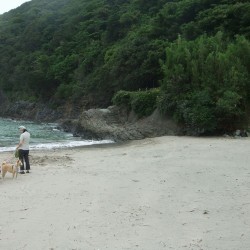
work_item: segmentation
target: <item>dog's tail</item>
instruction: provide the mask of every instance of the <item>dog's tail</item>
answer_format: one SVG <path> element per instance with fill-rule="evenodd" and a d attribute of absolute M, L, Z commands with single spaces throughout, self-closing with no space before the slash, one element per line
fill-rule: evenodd
<path fill-rule="evenodd" d="M 2 172 L 2 167 L 8 163 L 5 161 L 3 161 L 0 168 L 0 172 Z"/>

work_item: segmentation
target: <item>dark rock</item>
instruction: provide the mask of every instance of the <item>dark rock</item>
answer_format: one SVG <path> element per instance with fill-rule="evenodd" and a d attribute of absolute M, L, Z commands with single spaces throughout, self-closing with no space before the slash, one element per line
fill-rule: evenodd
<path fill-rule="evenodd" d="M 74 108 L 68 108 L 70 107 L 65 105 L 65 106 L 57 108 L 54 109 L 49 107 L 49 104 L 29 102 L 27 101 L 20 101 L 13 103 L 9 102 L 5 97 L 5 99 L 1 98 L 1 92 L 0 94 L 0 116 L 2 117 L 6 117 L 18 119 L 38 121 L 47 122 L 54 122 L 58 121 L 67 117 L 70 118 L 74 118 L 73 113 L 76 117 L 77 116 L 75 112 Z"/>

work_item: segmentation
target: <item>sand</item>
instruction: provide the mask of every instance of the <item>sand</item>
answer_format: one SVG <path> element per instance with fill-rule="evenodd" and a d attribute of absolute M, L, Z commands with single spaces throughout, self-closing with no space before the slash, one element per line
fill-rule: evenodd
<path fill-rule="evenodd" d="M 0 206 L 0 249 L 9 250 L 101 250 L 105 249 L 114 250 L 159 250 L 163 249 L 186 250 L 250 250 L 250 138 L 201 138 L 166 136 L 162 137 L 134 141 L 120 145 L 85 147 L 63 150 L 31 151 L 31 174 L 19 175 L 17 179 L 12 180 L 11 174 L 7 174 L 4 180 L 0 180 L 1 199 Z M 1 161 L 12 156 L 12 153 L 0 153 Z"/>

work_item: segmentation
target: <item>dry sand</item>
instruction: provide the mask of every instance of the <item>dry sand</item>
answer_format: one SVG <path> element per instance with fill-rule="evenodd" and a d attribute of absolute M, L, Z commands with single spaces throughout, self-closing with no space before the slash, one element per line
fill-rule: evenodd
<path fill-rule="evenodd" d="M 7 250 L 104 250 L 162 250 L 166 249 L 183 250 L 250 250 L 250 138 L 234 139 L 230 138 L 200 138 L 168 136 L 131 142 L 121 145 L 101 146 L 44 152 L 31 151 L 32 173 L 18 176 L 16 180 L 12 180 L 9 173 L 4 181 L 0 180 L 1 201 L 0 206 L 0 250 Z M 10 153 L 0 153 L 0 160 L 10 157 Z"/>

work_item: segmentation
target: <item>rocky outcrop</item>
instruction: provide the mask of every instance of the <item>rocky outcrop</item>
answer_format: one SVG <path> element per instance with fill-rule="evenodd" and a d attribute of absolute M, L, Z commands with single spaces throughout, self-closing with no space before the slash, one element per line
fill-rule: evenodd
<path fill-rule="evenodd" d="M 6 102 L 4 107 L 2 106 L 0 114 L 0 116 L 5 117 L 9 117 L 17 119 L 31 120 L 36 121 L 55 121 L 61 118 L 62 116 L 63 115 L 59 111 L 51 109 L 44 104 L 27 102 L 25 101 L 20 101 L 18 102 L 12 103 Z"/>
<path fill-rule="evenodd" d="M 56 108 L 50 108 L 49 104 L 24 101 L 20 101 L 12 103 L 8 99 L 1 95 L 0 91 L 0 117 L 5 117 L 19 119 L 36 121 L 49 122 L 57 122 L 63 119 L 69 118 L 71 119 L 78 116 L 79 112 L 79 108 L 72 104 L 68 104 L 68 103 L 63 106 Z"/>
<path fill-rule="evenodd" d="M 73 132 L 74 135 L 83 137 L 87 139 L 112 139 L 115 141 L 122 141 L 138 139 L 142 139 L 148 137 L 153 137 L 165 135 L 176 135 L 182 133 L 181 128 L 174 123 L 170 118 L 166 117 L 162 117 L 157 110 L 149 117 L 139 119 L 133 112 L 127 112 L 127 110 L 114 106 L 112 106 L 106 109 L 91 109 L 83 112 L 78 119 L 72 120 L 66 120 L 62 123 L 62 127 L 67 131 Z"/>

